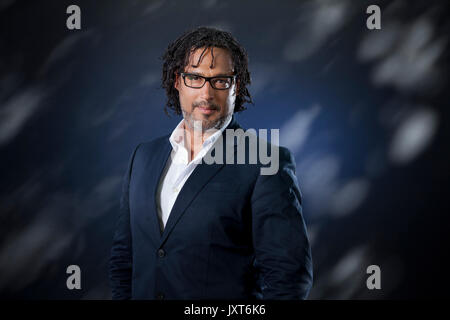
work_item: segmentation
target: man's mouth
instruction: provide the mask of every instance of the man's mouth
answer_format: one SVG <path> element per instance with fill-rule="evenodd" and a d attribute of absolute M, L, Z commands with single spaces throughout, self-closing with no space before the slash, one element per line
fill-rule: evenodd
<path fill-rule="evenodd" d="M 206 114 L 210 114 L 216 111 L 216 109 L 212 108 L 205 107 L 203 106 L 198 106 L 200 107 L 196 107 L 200 110 L 201 113 Z"/>

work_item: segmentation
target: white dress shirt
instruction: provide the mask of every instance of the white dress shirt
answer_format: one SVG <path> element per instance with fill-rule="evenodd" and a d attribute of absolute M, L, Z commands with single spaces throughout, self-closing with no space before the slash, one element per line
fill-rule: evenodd
<path fill-rule="evenodd" d="M 189 162 L 190 152 L 187 148 L 185 140 L 184 119 L 176 126 L 169 139 L 172 146 L 172 150 L 163 172 L 158 186 L 156 199 L 159 221 L 161 230 L 164 230 L 171 211 L 179 193 L 187 180 L 201 160 L 211 148 L 217 139 L 232 120 L 231 114 L 219 130 L 210 136 L 203 142 L 202 147 L 193 160 Z"/>

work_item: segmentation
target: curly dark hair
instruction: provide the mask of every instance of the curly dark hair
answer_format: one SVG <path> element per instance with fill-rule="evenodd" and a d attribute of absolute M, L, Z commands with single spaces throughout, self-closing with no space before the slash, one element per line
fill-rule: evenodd
<path fill-rule="evenodd" d="M 200 48 L 211 48 L 216 47 L 226 49 L 230 52 L 236 76 L 236 81 L 238 85 L 238 90 L 236 95 L 234 112 L 240 112 L 246 109 L 243 103 L 249 103 L 254 104 L 250 94 L 246 86 L 251 83 L 250 74 L 248 70 L 248 56 L 246 51 L 229 32 L 210 27 L 198 27 L 194 29 L 186 32 L 168 46 L 164 54 L 161 58 L 163 59 L 162 86 L 166 91 L 168 99 L 164 111 L 168 114 L 167 110 L 170 109 L 179 115 L 182 113 L 180 104 L 178 90 L 174 89 L 175 74 L 183 71 L 189 61 L 190 54 Z"/>

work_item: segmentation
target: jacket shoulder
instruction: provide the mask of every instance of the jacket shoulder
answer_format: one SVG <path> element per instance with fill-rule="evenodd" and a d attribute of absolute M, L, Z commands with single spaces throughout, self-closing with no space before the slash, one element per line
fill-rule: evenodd
<path fill-rule="evenodd" d="M 164 135 L 166 136 L 161 136 L 150 140 L 139 143 L 136 147 L 136 152 L 139 153 L 144 152 L 148 152 L 161 147 L 163 145 L 168 142 L 170 135 Z"/>
<path fill-rule="evenodd" d="M 167 142 L 169 140 L 170 134 L 166 134 L 168 135 L 161 136 L 148 141 L 141 142 L 140 144 L 141 148 L 145 148 L 144 149 L 156 147 L 162 144 Z"/>

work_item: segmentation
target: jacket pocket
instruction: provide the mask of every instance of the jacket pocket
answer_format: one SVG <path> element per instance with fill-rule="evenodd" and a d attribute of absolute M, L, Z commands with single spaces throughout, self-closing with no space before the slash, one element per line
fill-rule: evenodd
<path fill-rule="evenodd" d="M 210 192 L 229 193 L 238 193 L 240 190 L 240 185 L 239 185 L 234 182 L 222 181 L 224 182 L 211 182 L 206 185 L 204 189 L 205 192 Z"/>

